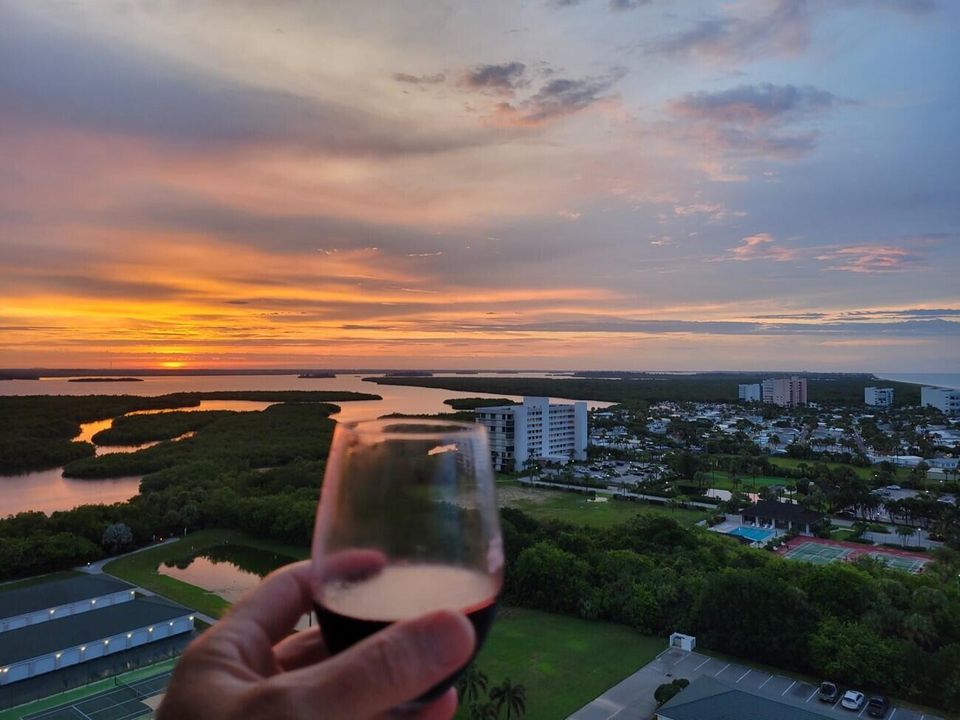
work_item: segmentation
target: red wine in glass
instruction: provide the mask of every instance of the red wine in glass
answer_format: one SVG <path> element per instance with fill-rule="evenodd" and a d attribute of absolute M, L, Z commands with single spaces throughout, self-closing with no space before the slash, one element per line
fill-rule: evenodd
<path fill-rule="evenodd" d="M 486 431 L 482 426 L 450 422 L 382 420 L 338 426 L 334 436 L 317 517 L 312 558 L 315 607 L 324 639 L 331 652 L 338 653 L 394 622 L 410 619 L 441 608 L 463 611 L 475 628 L 478 651 L 493 621 L 503 575 L 503 554 Z M 412 701 L 423 704 L 442 695 L 456 680 L 463 668 Z"/>

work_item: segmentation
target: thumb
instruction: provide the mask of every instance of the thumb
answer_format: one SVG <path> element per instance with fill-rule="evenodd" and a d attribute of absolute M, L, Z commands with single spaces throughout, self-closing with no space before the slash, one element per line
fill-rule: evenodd
<path fill-rule="evenodd" d="M 366 718 L 374 716 L 414 699 L 465 666 L 472 656 L 475 645 L 474 628 L 463 614 L 451 611 L 438 611 L 413 620 L 396 623 L 373 635 L 347 650 L 318 664 L 276 676 L 273 680 L 287 687 L 294 686 L 304 694 L 303 708 L 332 720 Z"/>

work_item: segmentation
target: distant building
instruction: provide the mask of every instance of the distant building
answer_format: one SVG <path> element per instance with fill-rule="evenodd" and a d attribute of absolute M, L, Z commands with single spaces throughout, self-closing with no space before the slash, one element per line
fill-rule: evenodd
<path fill-rule="evenodd" d="M 934 407 L 949 415 L 955 415 L 960 414 L 960 390 L 940 387 L 934 387 L 924 386 L 921 390 L 921 405 Z"/>
<path fill-rule="evenodd" d="M 762 399 L 762 386 L 759 384 L 740 384 L 738 387 L 738 397 L 740 401 L 749 402 L 760 402 Z"/>
<path fill-rule="evenodd" d="M 762 401 L 784 407 L 790 407 L 807 404 L 807 379 L 794 376 L 789 378 L 777 378 L 764 380 L 762 384 Z"/>
<path fill-rule="evenodd" d="M 893 388 L 866 387 L 864 391 L 864 400 L 866 405 L 882 407 L 891 407 L 893 404 L 893 398 L 894 392 Z"/>
<path fill-rule="evenodd" d="M 489 434 L 493 464 L 496 470 L 523 470 L 526 462 L 531 459 L 542 459 L 562 462 L 585 459 L 588 435 L 587 422 L 587 406 L 585 402 L 577 402 L 569 404 L 550 404 L 549 399 L 544 397 L 525 397 L 522 405 L 478 408 L 475 412 L 476 420 L 487 428 Z"/>
<path fill-rule="evenodd" d="M 772 529 L 785 530 L 794 530 L 803 535 L 812 536 L 814 527 L 824 519 L 824 514 L 808 511 L 798 504 L 788 503 L 783 503 L 771 500 L 761 500 L 755 504 L 748 506 L 741 511 L 741 519 L 743 523 L 752 523 L 759 526 L 767 526 Z"/>
<path fill-rule="evenodd" d="M 828 713 L 816 704 L 800 706 L 791 700 L 785 700 L 781 694 L 765 695 L 758 689 L 729 685 L 707 675 L 701 675 L 656 711 L 656 720 L 729 720 L 733 718 L 737 720 L 826 720 L 837 716 Z"/>

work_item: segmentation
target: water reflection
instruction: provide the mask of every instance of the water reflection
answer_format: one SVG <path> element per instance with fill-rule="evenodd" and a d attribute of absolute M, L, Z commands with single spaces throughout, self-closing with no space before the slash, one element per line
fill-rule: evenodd
<path fill-rule="evenodd" d="M 294 557 L 241 545 L 222 545 L 203 550 L 191 557 L 165 563 L 158 568 L 159 573 L 211 592 L 233 604 L 259 584 L 262 578 L 278 567 L 294 562 Z M 297 628 L 307 627 L 310 619 L 306 616 L 298 623 Z M 180 540 L 184 543 L 190 539 Z"/>

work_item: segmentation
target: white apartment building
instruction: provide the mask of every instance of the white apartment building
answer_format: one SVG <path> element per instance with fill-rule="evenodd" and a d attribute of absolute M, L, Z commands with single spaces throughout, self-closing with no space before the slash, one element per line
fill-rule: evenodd
<path fill-rule="evenodd" d="M 762 384 L 762 402 L 770 403 L 785 407 L 789 407 L 807 404 L 807 379 L 794 376 L 789 378 L 778 378 L 764 380 Z"/>
<path fill-rule="evenodd" d="M 864 391 L 864 400 L 866 405 L 882 407 L 891 407 L 893 404 L 893 396 L 894 392 L 893 388 L 866 387 Z"/>
<path fill-rule="evenodd" d="M 488 429 L 493 465 L 496 470 L 508 470 L 521 471 L 528 459 L 541 459 L 562 462 L 585 459 L 588 438 L 587 419 L 587 404 L 581 401 L 570 404 L 551 404 L 546 397 L 524 397 L 522 405 L 478 408 L 475 412 L 476 420 Z"/>
<path fill-rule="evenodd" d="M 759 402 L 763 399 L 762 386 L 759 384 L 740 384 L 738 387 L 738 400 L 746 402 Z"/>
<path fill-rule="evenodd" d="M 921 405 L 936 407 L 944 413 L 948 415 L 955 415 L 960 414 L 960 390 L 948 388 L 924 386 L 921 390 Z"/>

